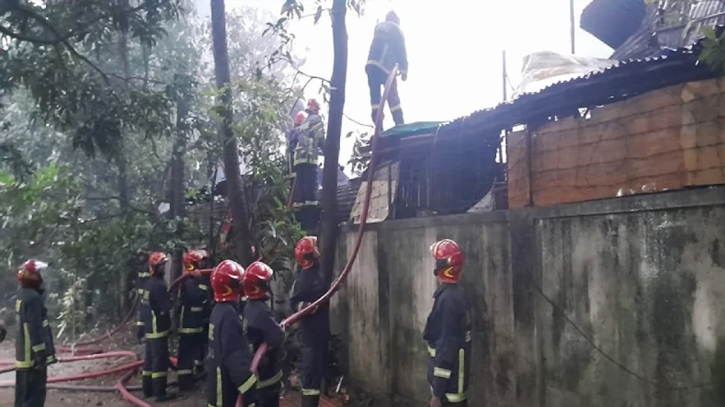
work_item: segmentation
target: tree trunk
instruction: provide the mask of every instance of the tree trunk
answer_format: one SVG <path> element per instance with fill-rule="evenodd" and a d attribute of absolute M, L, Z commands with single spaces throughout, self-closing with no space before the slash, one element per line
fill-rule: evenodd
<path fill-rule="evenodd" d="M 333 276 L 336 247 L 337 223 L 337 179 L 342 121 L 345 101 L 345 94 L 348 58 L 348 38 L 346 28 L 346 0 L 334 0 L 332 7 L 332 23 L 334 54 L 334 62 L 331 83 L 331 89 L 327 136 L 324 149 L 325 164 L 324 165 L 322 185 L 322 205 L 323 211 L 321 233 L 322 268 L 326 279 L 329 283 Z"/>
<path fill-rule="evenodd" d="M 121 211 L 128 217 L 130 205 L 128 178 L 128 170 L 123 139 L 121 139 L 117 158 L 118 174 L 118 186 L 119 200 Z M 124 77 L 122 86 L 126 92 L 128 89 L 128 79 L 130 76 L 130 71 L 128 49 L 128 38 L 126 32 L 122 31 L 119 43 L 119 52 L 122 60 Z M 121 316 L 128 307 L 128 295 L 126 288 L 128 284 L 127 279 L 127 273 L 120 273 L 119 286 L 119 311 L 118 315 Z M 125 10 L 128 6 L 128 0 L 121 0 L 120 5 Z M 127 23 L 124 23 L 124 27 L 127 27 Z"/>
<path fill-rule="evenodd" d="M 184 162 L 184 154 L 186 149 L 187 131 L 186 120 L 188 116 L 189 110 L 187 95 L 183 93 L 177 102 L 176 123 L 176 139 L 173 146 L 171 167 L 170 198 L 170 215 L 172 219 L 183 218 L 185 215 L 184 173 L 185 169 Z M 170 276 L 171 282 L 181 276 L 183 251 L 180 249 L 173 252 L 172 264 Z"/>
<path fill-rule="evenodd" d="M 225 175 L 227 184 L 227 193 L 233 218 L 232 227 L 233 239 L 238 260 L 247 265 L 253 261 L 251 250 L 251 238 L 247 221 L 247 212 L 240 169 L 240 162 L 238 145 L 232 129 L 232 93 L 230 87 L 230 73 L 227 44 L 225 16 L 225 0 L 211 0 L 211 9 L 213 52 L 215 65 L 216 87 L 224 92 L 220 96 L 222 122 L 220 128 L 221 138 L 224 142 L 223 154 Z"/>

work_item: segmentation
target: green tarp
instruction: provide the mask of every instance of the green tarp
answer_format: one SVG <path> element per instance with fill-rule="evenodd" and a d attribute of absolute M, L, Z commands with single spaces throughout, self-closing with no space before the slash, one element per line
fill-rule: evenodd
<path fill-rule="evenodd" d="M 443 122 L 438 121 L 434 122 L 417 122 L 396 126 L 383 132 L 380 136 L 387 138 L 402 138 L 419 135 L 433 133 Z"/>

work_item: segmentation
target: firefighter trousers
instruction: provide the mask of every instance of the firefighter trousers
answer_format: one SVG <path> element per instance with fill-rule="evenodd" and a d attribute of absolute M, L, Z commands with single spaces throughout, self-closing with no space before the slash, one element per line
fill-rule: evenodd
<path fill-rule="evenodd" d="M 276 384 L 268 387 L 262 388 L 258 388 L 256 391 L 256 400 L 255 407 L 279 407 L 281 384 L 277 382 Z"/>
<path fill-rule="evenodd" d="M 317 191 L 318 187 L 317 176 L 317 166 L 313 163 L 302 163 L 295 166 L 296 182 L 293 201 L 296 205 L 294 206 L 317 205 Z"/>
<path fill-rule="evenodd" d="M 46 386 L 47 382 L 47 367 L 40 368 L 20 369 L 16 370 L 15 399 L 14 407 L 43 407 L 45 403 L 47 390 Z"/>
<path fill-rule="evenodd" d="M 152 395 L 157 399 L 165 399 L 167 396 L 166 390 L 169 365 L 168 336 L 162 338 L 146 339 L 147 343 L 144 366 L 150 365 L 151 371 L 150 378 L 151 376 Z"/>
<path fill-rule="evenodd" d="M 195 368 L 198 369 L 199 364 L 203 362 L 204 334 L 200 333 L 181 333 L 179 340 L 177 369 L 179 391 L 187 391 L 192 389 L 194 385 L 194 378 Z"/>
<path fill-rule="evenodd" d="M 372 115 L 371 116 L 374 123 L 379 109 L 380 109 L 382 94 L 382 90 L 387 80 L 387 74 L 377 67 L 370 65 L 366 67 L 366 71 L 368 78 L 368 84 L 370 91 L 370 95 Z M 397 78 L 394 78 L 390 87 L 388 101 L 395 125 L 401 125 L 405 123 L 397 86 Z"/>
<path fill-rule="evenodd" d="M 144 398 L 149 398 L 153 396 L 153 392 L 152 371 L 153 367 L 152 362 L 152 355 L 151 340 L 146 339 L 144 343 L 144 362 L 142 370 L 142 390 Z"/>
<path fill-rule="evenodd" d="M 302 384 L 302 407 L 317 407 L 322 389 L 322 382 L 327 372 L 328 364 L 328 345 L 327 338 L 312 338 L 308 339 L 303 337 L 302 352 L 301 380 Z"/>

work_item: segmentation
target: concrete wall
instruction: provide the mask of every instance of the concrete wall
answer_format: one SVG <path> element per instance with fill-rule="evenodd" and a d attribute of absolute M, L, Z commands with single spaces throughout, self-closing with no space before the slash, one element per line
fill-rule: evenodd
<path fill-rule="evenodd" d="M 363 240 L 358 260 L 341 295 L 334 300 L 334 329 L 346 345 L 343 358 L 352 381 L 370 390 L 420 404 L 430 397 L 425 375 L 426 349 L 421 336 L 436 285 L 428 246 L 440 238 L 452 238 L 462 244 L 466 257 L 463 286 L 472 300 L 474 317 L 472 387 L 469 392 L 470 406 L 640 406 L 725 406 L 725 240 L 725 188 L 720 187 L 570 205 L 486 214 L 386 222 L 369 228 Z M 356 234 L 343 230 L 338 261 L 342 264 L 353 249 Z"/>

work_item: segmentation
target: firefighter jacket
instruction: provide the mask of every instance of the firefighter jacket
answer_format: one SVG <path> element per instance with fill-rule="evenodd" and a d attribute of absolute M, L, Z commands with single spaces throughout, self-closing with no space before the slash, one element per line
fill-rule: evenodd
<path fill-rule="evenodd" d="M 16 301 L 16 310 L 19 328 L 16 343 L 16 369 L 28 369 L 57 362 L 52 333 L 47 317 L 47 312 L 40 291 L 29 288 L 21 288 Z"/>
<path fill-rule="evenodd" d="M 384 72 L 389 75 L 395 64 L 399 65 L 400 73 L 407 72 L 408 68 L 407 54 L 403 32 L 398 25 L 392 22 L 386 21 L 377 25 L 374 32 L 374 37 L 370 48 L 366 67 L 371 66 L 375 66 Z"/>
<path fill-rule="evenodd" d="M 305 164 L 312 164 L 317 165 L 319 155 L 321 155 L 325 139 L 325 133 L 324 124 L 321 118 L 318 114 L 309 114 L 305 119 L 298 129 L 297 142 L 294 152 L 294 165 Z"/>
<path fill-rule="evenodd" d="M 138 272 L 137 280 L 136 281 L 137 293 L 139 301 L 138 306 L 138 315 L 137 326 L 142 327 L 144 326 L 144 308 L 148 306 L 148 296 L 146 293 L 146 284 L 150 277 L 150 273 L 148 271 Z"/>
<path fill-rule="evenodd" d="M 169 335 L 171 328 L 171 320 L 170 311 L 171 309 L 170 296 L 167 290 L 163 275 L 155 275 L 150 277 L 146 284 L 145 293 L 148 299 L 148 305 L 144 309 L 144 315 L 145 335 L 146 339 L 157 339 L 165 337 Z"/>
<path fill-rule="evenodd" d="M 209 285 L 200 277 L 188 277 L 182 283 L 180 290 L 180 318 L 178 334 L 198 334 L 203 332 L 203 328 L 205 317 L 205 311 L 208 307 L 209 295 L 208 297 Z"/>
<path fill-rule="evenodd" d="M 466 393 L 468 389 L 471 353 L 471 329 L 470 304 L 462 289 L 456 284 L 444 284 L 435 292 L 433 308 L 428 318 L 424 333 L 424 339 L 427 343 L 429 355 L 428 370 L 428 380 L 434 396 L 452 403 L 459 403 L 466 400 Z"/>
<path fill-rule="evenodd" d="M 261 362 L 257 372 L 259 380 L 257 384 L 257 389 L 261 389 L 275 385 L 282 379 L 282 359 L 281 350 L 284 339 L 284 333 L 274 318 L 271 310 L 264 300 L 248 300 L 244 310 L 244 318 L 246 322 L 247 337 L 255 352 L 265 342 L 268 344 L 269 348 Z"/>
<path fill-rule="evenodd" d="M 256 376 L 250 371 L 252 358 L 251 350 L 244 332 L 243 319 L 240 314 L 238 307 L 230 303 L 216 303 L 213 309 L 210 318 L 208 338 L 209 342 L 207 360 L 208 382 L 208 405 L 212 407 L 234 407 L 236 400 L 237 392 L 243 395 L 250 393 L 257 381 Z"/>
<path fill-rule="evenodd" d="M 292 294 L 290 300 L 291 306 L 295 312 L 299 311 L 315 301 L 323 295 L 327 290 L 327 285 L 321 271 L 319 261 L 309 269 L 299 271 L 292 289 Z M 329 337 L 329 302 L 320 306 L 316 313 L 307 316 L 300 321 L 300 329 L 303 342 L 308 343 L 307 341 L 315 342 L 317 339 Z"/>

